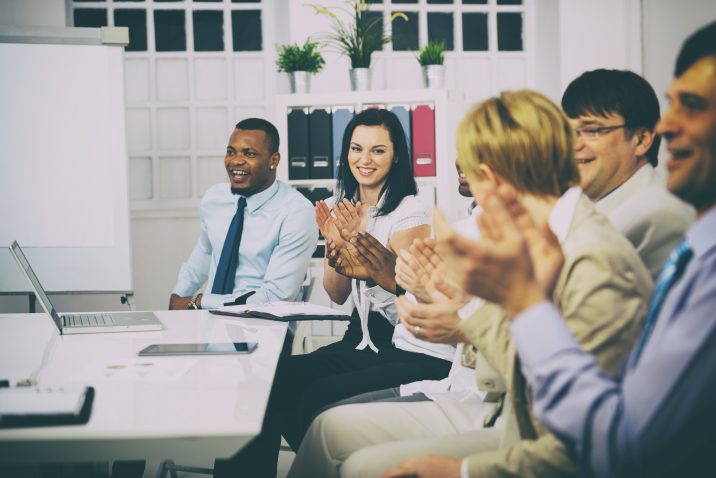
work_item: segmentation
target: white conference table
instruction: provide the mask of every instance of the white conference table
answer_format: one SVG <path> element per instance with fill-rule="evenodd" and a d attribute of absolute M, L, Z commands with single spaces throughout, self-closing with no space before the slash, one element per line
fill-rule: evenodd
<path fill-rule="evenodd" d="M 89 422 L 85 425 L 0 429 L 0 463 L 24 463 L 98 461 L 121 459 L 175 459 L 180 462 L 195 463 L 232 455 L 260 431 L 287 324 L 259 319 L 220 318 L 205 311 L 157 311 L 156 314 L 164 325 L 164 331 L 61 335 L 47 314 L 0 314 L 0 379 L 8 379 L 12 383 L 34 376 L 40 387 L 92 385 L 96 393 Z M 139 350 L 153 343 L 236 342 L 259 342 L 258 348 L 252 354 L 207 356 L 137 357 Z"/>

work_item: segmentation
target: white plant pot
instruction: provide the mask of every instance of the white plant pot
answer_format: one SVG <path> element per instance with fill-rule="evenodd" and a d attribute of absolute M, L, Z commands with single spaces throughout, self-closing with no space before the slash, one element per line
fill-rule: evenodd
<path fill-rule="evenodd" d="M 297 93 L 302 94 L 310 93 L 310 80 L 311 74 L 305 71 L 288 72 L 290 88 L 291 93 Z"/>
<path fill-rule="evenodd" d="M 350 71 L 351 91 L 365 91 L 371 89 L 371 68 L 352 68 Z"/>
<path fill-rule="evenodd" d="M 426 65 L 422 66 L 423 78 L 423 83 L 425 88 L 445 88 L 445 65 Z"/>

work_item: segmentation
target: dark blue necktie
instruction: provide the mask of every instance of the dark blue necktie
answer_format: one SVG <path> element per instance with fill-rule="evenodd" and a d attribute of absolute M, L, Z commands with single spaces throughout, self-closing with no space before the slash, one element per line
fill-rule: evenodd
<path fill-rule="evenodd" d="M 215 276 L 212 288 L 212 294 L 220 294 L 224 295 L 233 293 L 236 273 L 239 255 L 239 248 L 242 234 L 244 218 L 244 212 L 246 205 L 246 199 L 243 197 L 239 197 L 237 210 L 232 220 L 224 242 L 220 259 Z"/>
<path fill-rule="evenodd" d="M 633 366 L 637 364 L 644 347 L 648 340 L 652 332 L 664 301 L 669 291 L 682 275 L 689 261 L 693 255 L 693 251 L 690 249 L 685 241 L 681 241 L 674 248 L 663 265 L 658 276 L 649 307 L 643 330 L 638 343 L 631 360 Z"/>

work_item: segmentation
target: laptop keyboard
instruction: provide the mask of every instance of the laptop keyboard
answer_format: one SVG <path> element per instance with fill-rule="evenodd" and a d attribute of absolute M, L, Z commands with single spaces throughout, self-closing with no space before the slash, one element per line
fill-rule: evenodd
<path fill-rule="evenodd" d="M 69 327 L 105 326 L 114 325 L 115 323 L 111 315 L 104 313 L 99 314 L 84 314 L 62 315 L 63 326 Z"/>

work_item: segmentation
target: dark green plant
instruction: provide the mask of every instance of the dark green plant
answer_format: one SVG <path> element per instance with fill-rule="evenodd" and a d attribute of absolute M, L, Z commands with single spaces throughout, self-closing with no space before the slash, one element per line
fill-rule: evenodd
<path fill-rule="evenodd" d="M 442 65 L 444 62 L 444 56 L 445 46 L 444 42 L 429 42 L 418 51 L 417 58 L 421 66 L 432 65 Z"/>
<path fill-rule="evenodd" d="M 371 54 L 382 49 L 382 45 L 390 41 L 390 36 L 384 34 L 382 28 L 382 15 L 372 17 L 368 14 L 369 8 L 364 0 L 347 0 L 346 3 L 351 7 L 325 7 L 313 4 L 308 4 L 316 13 L 329 16 L 332 22 L 333 32 L 323 34 L 318 38 L 328 47 L 350 58 L 351 68 L 369 68 L 371 64 Z M 391 22 L 399 17 L 408 22 L 407 16 L 403 13 L 398 12 L 392 14 L 390 18 Z M 351 20 L 350 22 L 340 19 L 333 10 L 338 10 Z"/>
<path fill-rule="evenodd" d="M 320 72 L 325 64 L 324 60 L 318 49 L 317 43 L 308 40 L 301 46 L 297 44 L 281 45 L 277 46 L 278 56 L 276 63 L 279 72 L 284 72 L 305 71 L 312 74 Z"/>

